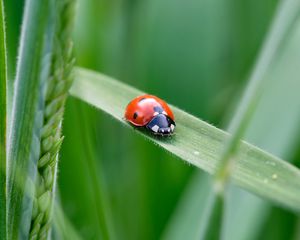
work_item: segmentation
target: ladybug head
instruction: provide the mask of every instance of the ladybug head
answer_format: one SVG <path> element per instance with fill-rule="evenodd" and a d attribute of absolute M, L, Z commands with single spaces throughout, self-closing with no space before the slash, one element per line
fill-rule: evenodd
<path fill-rule="evenodd" d="M 175 127 L 175 123 L 171 118 L 166 115 L 162 113 L 158 113 L 158 114 L 154 116 L 150 122 L 146 125 L 146 128 L 153 132 L 154 134 L 161 135 L 171 135 L 174 131 Z"/>

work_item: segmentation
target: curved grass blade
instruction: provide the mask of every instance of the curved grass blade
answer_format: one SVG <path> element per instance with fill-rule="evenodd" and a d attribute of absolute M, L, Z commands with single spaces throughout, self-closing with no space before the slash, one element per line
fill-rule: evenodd
<path fill-rule="evenodd" d="M 6 48 L 5 28 L 4 15 L 4 10 L 3 1 L 1 0 L 0 3 L 0 239 L 6 240 L 6 148 L 7 116 L 7 99 L 6 101 L 7 96 L 6 91 L 7 93 L 7 71 Z"/>
<path fill-rule="evenodd" d="M 8 182 L 8 239 L 28 239 L 28 235 L 30 224 L 34 185 L 36 174 L 36 166 L 38 159 L 40 150 L 39 148 L 40 134 L 43 118 L 42 112 L 44 107 L 44 92 L 50 65 L 50 54 L 52 45 L 53 33 L 53 25 L 50 16 L 49 6 L 51 0 L 42 1 L 26 0 L 22 30 L 20 42 L 19 55 L 15 85 L 10 136 L 8 143 L 8 175 L 9 173 Z"/>
<path fill-rule="evenodd" d="M 300 211 L 300 171 L 292 165 L 256 147 L 243 141 L 236 157 L 238 161 L 235 170 L 232 175 L 233 182 L 237 185 L 260 196 L 271 200 L 296 211 Z M 172 107 L 176 118 L 177 127 L 175 135 L 167 139 L 160 139 L 136 130 L 158 145 L 182 159 L 214 175 L 221 154 L 224 146 L 224 142 L 228 139 L 229 135 L 225 132 L 175 107 Z M 143 93 L 131 87 L 99 73 L 83 69 L 78 69 L 75 73 L 75 81 L 70 91 L 72 95 L 103 110 L 111 115 L 118 120 L 129 126 L 123 119 L 124 110 L 129 101 L 134 97 Z"/>

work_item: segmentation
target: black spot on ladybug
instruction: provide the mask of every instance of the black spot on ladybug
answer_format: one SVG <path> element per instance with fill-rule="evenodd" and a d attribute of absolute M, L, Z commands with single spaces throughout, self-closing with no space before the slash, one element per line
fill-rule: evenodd
<path fill-rule="evenodd" d="M 135 112 L 133 116 L 133 117 L 135 120 L 138 116 L 137 112 Z"/>
<path fill-rule="evenodd" d="M 147 98 L 142 98 L 138 101 L 140 102 L 146 99 Z"/>
<path fill-rule="evenodd" d="M 161 107 L 157 106 L 156 106 L 153 108 L 155 112 L 162 113 L 164 111 Z"/>

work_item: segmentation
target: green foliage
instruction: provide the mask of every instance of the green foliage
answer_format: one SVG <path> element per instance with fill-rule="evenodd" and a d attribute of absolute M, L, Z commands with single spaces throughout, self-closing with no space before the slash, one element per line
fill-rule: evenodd
<path fill-rule="evenodd" d="M 113 239 L 114 233 L 111 225 L 112 221 L 108 207 L 107 200 L 107 193 L 103 179 L 103 174 L 98 167 L 99 163 L 96 161 L 97 157 L 96 155 L 97 145 L 93 137 L 94 137 L 95 128 L 89 128 L 89 126 L 95 126 L 97 122 L 95 114 L 89 109 L 85 108 L 85 104 L 76 99 L 70 99 L 68 106 L 67 104 L 66 122 L 71 122 L 66 127 L 65 132 L 68 133 L 68 137 L 64 146 L 74 148 L 72 152 L 68 154 L 67 158 L 72 160 L 71 164 L 74 166 L 74 172 L 68 172 L 69 176 L 72 176 L 72 181 L 76 186 L 76 191 L 71 199 L 77 201 L 81 198 L 85 200 L 84 204 L 93 206 L 90 213 L 87 214 L 88 209 L 80 209 L 77 211 L 82 211 L 87 216 L 86 220 L 82 219 L 80 226 L 84 226 L 84 223 L 88 223 L 86 227 L 91 228 L 91 226 L 95 226 L 96 232 L 90 231 L 82 238 L 94 238 L 97 236 L 102 239 Z M 65 162 L 64 162 L 60 165 L 62 169 L 71 167 Z M 71 144 L 78 143 L 75 145 L 69 145 L 71 139 L 76 139 L 77 141 L 72 140 Z M 73 126 L 77 126 L 78 124 L 82 127 L 73 129 Z M 87 187 L 82 188 L 83 182 Z M 67 193 L 61 192 L 62 197 Z M 64 179 L 68 176 L 59 176 Z M 64 159 L 64 152 L 62 152 L 63 156 Z"/>
<path fill-rule="evenodd" d="M 278 0 L 263 1 L 255 0 L 236 1 L 228 0 L 207 0 L 195 1 L 165 0 L 79 1 L 75 33 L 75 49 L 78 65 L 113 76 L 149 93 L 157 95 L 207 122 L 211 122 L 219 128 L 232 117 L 232 110 L 242 97 L 241 91 L 258 53 Z M 174 155 L 148 141 L 152 136 L 137 133 L 109 116 L 81 101 L 70 98 L 66 108 L 66 116 L 62 123 L 64 139 L 58 165 L 58 200 L 54 213 L 54 227 L 51 239 L 99 239 L 105 235 L 112 239 L 198 239 L 199 232 L 210 219 L 205 211 L 212 187 L 210 176 L 182 161 L 174 161 Z M 273 57 L 265 91 L 249 125 L 245 140 L 279 157 L 290 161 L 300 157 L 295 152 L 299 147 L 299 67 L 298 34 L 288 34 L 278 55 Z M 222 237 L 232 240 L 281 239 L 299 239 L 299 220 L 292 209 L 276 207 L 270 202 L 236 186 L 230 186 L 225 205 L 225 225 Z M 8 41 L 8 115 L 10 111 L 15 62 L 23 9 L 23 0 L 4 0 Z M 212 172 L 217 165 L 213 159 L 221 154 L 225 144 L 215 144 L 220 148 L 197 152 L 208 155 L 206 168 Z M 259 175 L 265 163 L 259 162 L 253 157 L 250 168 L 256 166 Z M 273 184 L 272 176 L 264 182 L 259 176 L 256 184 L 266 185 Z M 128 96 L 117 110 L 122 115 Z M 47 37 L 54 26 L 48 26 L 43 37 Z M 98 98 L 106 100 L 105 87 Z M 110 91 L 112 104 L 118 92 Z M 285 20 L 289 18 L 298 10 L 295 6 Z M 24 220 L 20 225 L 29 229 L 28 221 Z M 33 179 L 35 172 L 23 170 Z M 31 209 L 27 208 L 24 217 L 31 215 Z M 209 140 L 212 135 L 204 136 L 201 130 L 203 140 Z M 183 132 L 178 128 L 177 137 L 181 138 Z M 158 144 L 172 145 L 172 140 Z M 212 128 L 204 124 L 204 130 Z M 299 29 L 297 22 L 292 28 Z M 7 115 L 8 125 L 12 122 Z M 47 48 L 50 54 L 51 43 Z M 226 136 L 221 131 L 220 136 Z"/>
<path fill-rule="evenodd" d="M 211 189 L 210 196 L 206 201 L 205 203 L 207 204 L 205 212 L 202 216 L 203 220 L 199 226 L 200 230 L 200 239 L 203 240 L 207 239 L 216 240 L 220 239 L 222 228 L 222 222 L 224 214 L 224 201 L 223 197 L 225 197 L 221 194 L 216 194 L 216 192 L 212 190 Z"/>
<path fill-rule="evenodd" d="M 0 239 L 6 240 L 6 135 L 7 129 L 6 125 L 7 121 L 7 74 L 6 51 L 5 23 L 4 20 L 4 10 L 3 1 L 0 1 L 0 207 Z"/>
<path fill-rule="evenodd" d="M 299 212 L 300 195 L 298 183 L 295 179 L 300 178 L 300 171 L 293 166 L 243 141 L 236 157 L 236 168 L 232 175 L 233 182 L 241 187 L 293 209 Z M 212 174 L 216 171 L 216 167 L 219 163 L 219 158 L 225 143 L 228 138 L 228 134 L 210 125 L 175 107 L 173 107 L 177 125 L 176 134 L 170 138 L 166 139 L 155 138 L 148 134 L 138 131 L 146 136 L 158 145 L 184 160 Z M 129 101 L 134 97 L 142 94 L 142 92 L 115 80 L 104 75 L 82 69 L 78 69 L 76 73 L 75 81 L 70 91 L 72 95 L 97 107 L 108 113 L 120 121 L 126 123 L 123 119 L 124 110 Z"/>
<path fill-rule="evenodd" d="M 53 217 L 54 219 L 53 224 L 55 228 L 54 229 L 55 233 L 53 235 L 52 233 L 53 239 L 65 239 L 80 240 L 82 239 L 78 234 L 72 225 L 66 217 L 60 205 L 56 202 L 54 206 L 54 210 Z"/>
<path fill-rule="evenodd" d="M 245 78 L 252 64 L 273 12 L 276 1 L 245 1 L 241 2 L 231 1 L 188 1 L 182 5 L 182 1 L 164 0 L 142 1 L 125 1 L 120 5 L 112 1 L 80 1 L 77 22 L 75 30 L 75 42 L 78 64 L 116 77 L 150 93 L 157 95 L 201 118 L 220 126 L 224 113 L 230 115 L 230 104 L 236 101 Z M 89 136 L 99 143 L 94 153 L 100 171 L 104 172 L 113 215 L 119 217 L 113 221 L 117 226 L 116 230 L 121 236 L 130 239 L 158 239 L 165 228 L 190 175 L 195 169 L 179 161 L 175 161 L 173 156 L 149 143 L 144 139 L 100 112 L 94 114 L 98 116 L 85 131 L 93 128 L 94 134 Z M 79 142 L 72 137 L 63 146 L 64 157 L 61 163 L 60 186 L 64 201 L 64 209 L 75 225 L 85 236 L 89 229 L 94 229 L 90 221 L 91 210 L 86 208 L 86 215 L 80 207 L 90 198 L 85 190 L 84 196 L 79 196 L 71 184 L 74 178 L 87 179 L 86 172 L 77 171 L 84 160 Z M 71 109 L 64 129 L 69 125 L 66 136 L 77 136 L 71 132 L 80 130 L 78 125 L 72 122 Z M 89 189 L 88 183 L 76 180 L 76 185 L 80 185 L 80 189 Z M 195 190 L 195 195 L 209 186 L 203 184 Z M 204 202 L 200 201 L 197 205 L 202 206 Z M 192 225 L 199 229 L 199 225 Z M 179 231 L 184 228 L 178 226 Z M 76 148 L 76 154 L 72 153 Z"/>

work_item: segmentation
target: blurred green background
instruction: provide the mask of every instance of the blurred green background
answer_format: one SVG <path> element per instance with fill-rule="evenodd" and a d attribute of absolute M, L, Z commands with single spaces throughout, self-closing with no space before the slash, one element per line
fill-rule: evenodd
<path fill-rule="evenodd" d="M 272 0 L 217 0 L 79 0 L 74 35 L 77 65 L 102 72 L 121 80 L 146 92 L 156 95 L 204 120 L 224 129 L 227 125 L 254 63 L 268 29 L 278 1 Z M 173 215 L 189 183 L 200 170 L 186 164 L 153 145 L 130 129 L 126 128 L 107 115 L 75 99 L 70 96 L 66 109 L 65 119 L 63 124 L 65 139 L 62 150 L 58 177 L 59 185 L 58 190 L 63 209 L 78 233 L 85 239 L 100 239 L 106 228 L 113 239 L 161 239 L 172 222 Z M 244 239 L 293 239 L 299 221 L 295 215 L 283 209 L 272 207 L 265 217 L 258 215 L 257 219 L 260 224 L 252 238 L 246 235 Z M 8 37 L 9 63 L 9 77 L 13 78 L 24 1 L 15 1 L 5 0 Z M 293 148 L 278 153 L 269 140 L 264 142 L 258 136 L 262 128 L 251 128 L 252 142 L 284 158 L 299 159 L 300 156 L 296 133 L 293 137 Z M 263 202 L 270 208 L 271 203 Z"/>

